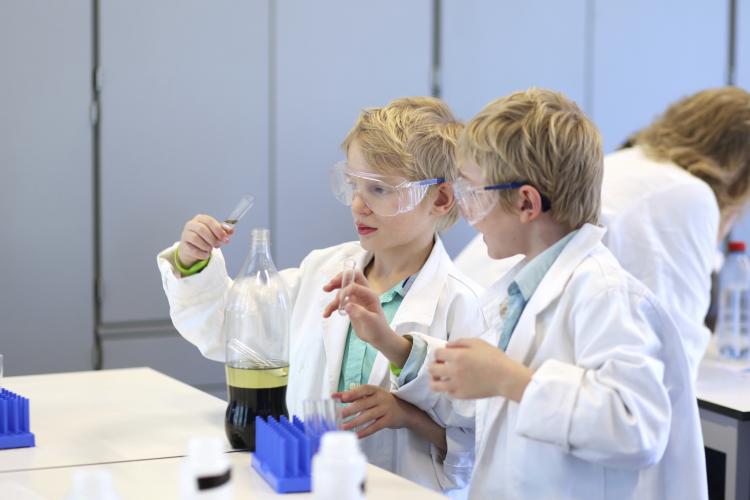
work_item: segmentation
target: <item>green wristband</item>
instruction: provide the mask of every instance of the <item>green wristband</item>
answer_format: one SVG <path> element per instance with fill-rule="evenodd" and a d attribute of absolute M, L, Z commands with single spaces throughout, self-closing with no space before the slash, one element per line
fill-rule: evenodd
<path fill-rule="evenodd" d="M 180 262 L 179 257 L 178 251 L 179 247 L 175 251 L 173 257 L 173 262 L 175 266 L 180 273 L 182 277 L 190 276 L 198 273 L 204 269 L 208 265 L 210 258 L 196 262 L 191 266 L 187 268 L 183 267 Z"/>
<path fill-rule="evenodd" d="M 389 367 L 391 372 L 394 376 L 399 377 L 401 374 L 402 370 L 403 369 L 398 367 L 393 363 L 389 363 Z"/>

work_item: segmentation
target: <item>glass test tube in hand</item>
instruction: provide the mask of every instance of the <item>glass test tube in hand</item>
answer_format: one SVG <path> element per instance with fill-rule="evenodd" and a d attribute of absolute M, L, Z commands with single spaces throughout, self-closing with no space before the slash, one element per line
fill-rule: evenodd
<path fill-rule="evenodd" d="M 233 228 L 254 204 L 254 196 L 248 194 L 242 198 L 234 209 L 227 218 L 224 218 L 223 225 L 229 229 Z"/>
<path fill-rule="evenodd" d="M 346 294 L 346 288 L 354 282 L 354 277 L 356 265 L 355 261 L 351 259 L 347 259 L 343 265 L 341 279 L 341 286 L 339 290 L 339 302 L 338 311 L 341 316 L 346 315 L 345 307 L 349 298 Z"/>

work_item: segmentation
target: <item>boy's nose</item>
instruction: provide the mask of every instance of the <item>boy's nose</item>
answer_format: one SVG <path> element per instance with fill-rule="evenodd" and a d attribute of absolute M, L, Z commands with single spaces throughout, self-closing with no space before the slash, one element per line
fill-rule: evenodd
<path fill-rule="evenodd" d="M 368 206 L 356 190 L 353 195 L 351 206 L 352 212 L 356 214 L 368 214 L 373 213 Z"/>

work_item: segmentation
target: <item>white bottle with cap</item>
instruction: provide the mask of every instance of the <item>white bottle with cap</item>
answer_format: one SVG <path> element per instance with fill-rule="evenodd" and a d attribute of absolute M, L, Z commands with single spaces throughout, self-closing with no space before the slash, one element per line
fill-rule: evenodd
<path fill-rule="evenodd" d="M 223 439 L 219 438 L 191 438 L 188 443 L 188 453 L 182 464 L 181 471 L 181 499 L 186 500 L 231 500 L 232 496 L 231 475 L 231 465 L 224 451 Z"/>
<path fill-rule="evenodd" d="M 366 458 L 360 449 L 356 435 L 351 432 L 334 431 L 323 434 L 319 451 L 312 459 L 312 489 L 313 497 L 317 500 L 328 500 L 334 498 L 338 500 L 364 500 L 365 494 Z"/>
<path fill-rule="evenodd" d="M 120 500 L 121 497 L 115 491 L 111 474 L 109 470 L 105 469 L 81 469 L 73 472 L 73 485 L 69 493 L 65 498 L 68 500 Z"/>

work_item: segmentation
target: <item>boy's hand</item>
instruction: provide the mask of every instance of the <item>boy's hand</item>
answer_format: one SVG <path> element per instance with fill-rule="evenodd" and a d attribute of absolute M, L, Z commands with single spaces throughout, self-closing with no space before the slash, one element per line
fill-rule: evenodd
<path fill-rule="evenodd" d="M 198 261 L 208 259 L 212 248 L 216 248 L 229 242 L 229 236 L 234 233 L 234 229 L 228 228 L 212 217 L 207 215 L 199 214 L 187 222 L 184 227 L 181 235 L 181 239 L 178 248 L 178 252 L 180 263 L 185 267 L 189 267 Z"/>
<path fill-rule="evenodd" d="M 336 294 L 335 298 L 328 304 L 323 313 L 323 318 L 328 318 L 339 306 L 339 301 L 342 296 L 346 297 L 345 310 L 349 317 L 353 328 L 357 336 L 384 354 L 390 361 L 399 367 L 403 367 L 411 350 L 411 342 L 391 329 L 386 318 L 380 302 L 380 297 L 370 288 L 366 278 L 361 271 L 355 270 L 353 282 Z M 337 290 L 341 287 L 342 274 L 340 272 L 328 283 L 323 287 L 324 291 L 329 292 Z"/>
<path fill-rule="evenodd" d="M 446 347 L 435 351 L 435 361 L 427 368 L 432 377 L 431 388 L 437 392 L 445 392 L 458 399 L 475 399 L 500 396 L 519 402 L 534 373 L 526 366 L 511 359 L 500 349 L 480 339 L 463 339 L 449 343 Z"/>
<path fill-rule="evenodd" d="M 367 426 L 357 432 L 358 438 L 362 439 L 375 433 L 384 428 L 398 429 L 409 425 L 411 415 L 420 410 L 408 403 L 401 400 L 388 391 L 380 387 L 371 385 L 362 385 L 348 391 L 333 393 L 331 398 L 338 399 L 344 403 L 352 403 L 342 410 L 341 415 L 343 419 L 360 414 L 351 420 L 342 424 L 342 430 L 351 430 L 365 424 Z"/>

